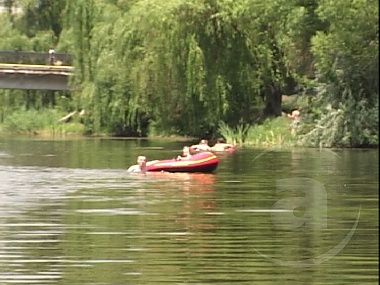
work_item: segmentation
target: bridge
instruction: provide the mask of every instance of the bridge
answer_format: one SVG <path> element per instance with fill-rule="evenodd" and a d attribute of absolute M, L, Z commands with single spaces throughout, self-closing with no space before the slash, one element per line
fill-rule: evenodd
<path fill-rule="evenodd" d="M 70 78 L 74 72 L 74 68 L 70 65 L 72 61 L 71 55 L 62 53 L 55 53 L 55 60 L 63 65 L 48 65 L 49 56 L 48 53 L 30 52 L 24 52 L 16 51 L 12 52 L 6 51 L 0 51 L 0 88 L 7 89 L 45 90 L 57 90 L 55 91 L 71 90 L 69 83 Z"/>

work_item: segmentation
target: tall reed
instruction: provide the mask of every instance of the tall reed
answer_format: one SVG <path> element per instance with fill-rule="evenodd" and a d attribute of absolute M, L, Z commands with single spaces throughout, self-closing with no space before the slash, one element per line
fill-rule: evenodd
<path fill-rule="evenodd" d="M 290 125 L 291 121 L 285 117 L 280 117 L 273 119 L 269 119 L 265 121 L 261 124 L 252 125 L 244 124 L 239 125 L 235 128 L 231 128 L 223 122 L 219 124 L 219 132 L 227 141 L 227 142 L 241 145 L 263 147 L 268 147 L 276 145 L 285 146 L 291 146 L 296 144 L 298 140 L 298 136 L 291 136 L 291 130 Z"/>
<path fill-rule="evenodd" d="M 234 128 L 229 127 L 226 123 L 222 122 L 219 125 L 219 133 L 225 138 L 228 143 L 243 145 L 245 141 L 247 135 L 251 127 L 250 125 L 246 124 L 241 124 Z"/>

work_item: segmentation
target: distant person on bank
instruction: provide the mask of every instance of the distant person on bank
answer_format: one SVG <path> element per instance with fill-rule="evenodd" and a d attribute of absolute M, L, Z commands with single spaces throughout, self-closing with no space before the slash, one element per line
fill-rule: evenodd
<path fill-rule="evenodd" d="M 291 129 L 291 134 L 294 135 L 296 134 L 296 131 L 299 125 L 300 121 L 300 117 L 301 115 L 299 110 L 297 109 L 296 109 L 291 112 L 291 113 L 287 115 L 291 120 L 292 118 Z"/>

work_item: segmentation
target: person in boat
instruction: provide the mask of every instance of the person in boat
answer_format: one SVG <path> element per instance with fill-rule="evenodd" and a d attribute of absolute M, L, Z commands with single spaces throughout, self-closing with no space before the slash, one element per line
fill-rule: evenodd
<path fill-rule="evenodd" d="M 223 151 L 227 151 L 236 147 L 232 144 L 226 143 L 226 141 L 222 138 L 218 138 L 216 144 L 212 147 L 211 148 L 212 151 L 216 151 L 219 152 Z"/>
<path fill-rule="evenodd" d="M 182 155 L 177 157 L 176 160 L 186 160 L 190 158 L 191 158 L 192 154 L 191 153 L 191 148 L 188 146 L 184 146 L 182 150 Z"/>
<path fill-rule="evenodd" d="M 201 151 L 211 151 L 211 147 L 208 144 L 208 140 L 203 139 L 198 143 L 200 144 L 194 145 L 193 144 L 190 148 L 191 150 L 198 151 L 198 152 Z"/>

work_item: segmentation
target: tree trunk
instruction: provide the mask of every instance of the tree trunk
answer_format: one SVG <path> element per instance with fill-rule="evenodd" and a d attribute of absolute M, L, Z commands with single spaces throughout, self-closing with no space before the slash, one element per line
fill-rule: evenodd
<path fill-rule="evenodd" d="M 269 117 L 277 116 L 281 116 L 282 111 L 281 107 L 282 103 L 282 97 L 281 90 L 280 88 L 273 85 L 269 85 L 266 89 L 265 96 L 265 101 L 264 116 Z"/>

